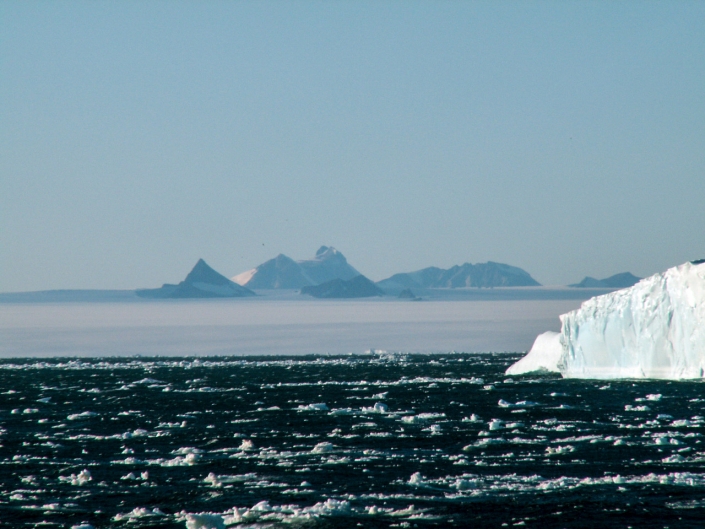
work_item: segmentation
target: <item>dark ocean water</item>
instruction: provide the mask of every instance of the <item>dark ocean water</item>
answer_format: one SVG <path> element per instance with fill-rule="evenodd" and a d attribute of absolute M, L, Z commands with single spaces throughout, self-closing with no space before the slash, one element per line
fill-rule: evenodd
<path fill-rule="evenodd" d="M 395 355 L 374 354 L 357 356 L 182 359 L 8 360 L 0 362 L 0 527 L 173 527 L 186 528 L 307 526 L 312 527 L 705 527 L 705 456 L 702 382 L 567 381 L 554 377 L 505 377 L 503 372 L 519 355 L 506 354 Z"/>

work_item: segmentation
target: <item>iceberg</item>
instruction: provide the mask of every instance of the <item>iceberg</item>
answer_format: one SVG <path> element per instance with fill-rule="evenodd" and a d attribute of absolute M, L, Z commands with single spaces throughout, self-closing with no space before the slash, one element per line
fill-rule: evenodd
<path fill-rule="evenodd" d="M 559 372 L 565 378 L 614 379 L 626 378 L 665 379 L 696 379 L 705 377 L 705 260 L 689 262 L 644 279 L 631 287 L 592 298 L 584 302 L 579 309 L 560 316 L 561 333 L 544 333 L 537 338 L 530 352 L 507 370 L 507 374 L 514 375 L 538 372 Z"/>

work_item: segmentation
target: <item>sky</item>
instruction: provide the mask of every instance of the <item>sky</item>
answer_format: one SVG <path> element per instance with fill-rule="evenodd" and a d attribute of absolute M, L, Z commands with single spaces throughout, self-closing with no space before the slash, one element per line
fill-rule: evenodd
<path fill-rule="evenodd" d="M 283 253 L 295 259 L 311 258 L 320 245 L 336 246 L 360 272 L 375 280 L 424 267 L 495 261 L 522 267 L 542 284 L 561 285 L 629 270 L 642 277 L 705 255 L 705 2 L 436 2 L 406 1 L 271 2 L 9 1 L 0 2 L 0 292 L 54 289 L 128 289 L 181 281 L 200 257 L 229 277 Z"/>

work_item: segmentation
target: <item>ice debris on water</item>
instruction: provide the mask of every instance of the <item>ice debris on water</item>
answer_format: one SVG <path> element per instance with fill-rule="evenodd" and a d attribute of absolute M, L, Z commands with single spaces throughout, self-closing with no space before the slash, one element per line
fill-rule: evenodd
<path fill-rule="evenodd" d="M 388 413 L 388 407 L 387 405 L 383 403 L 377 402 L 371 407 L 363 407 L 362 410 L 363 413 L 382 413 L 380 414 Z"/>
<path fill-rule="evenodd" d="M 135 507 L 131 512 L 123 514 L 118 514 L 113 517 L 113 521 L 121 521 L 125 520 L 129 522 L 133 522 L 140 519 L 144 518 L 155 517 L 162 517 L 166 515 L 158 508 L 151 509 L 143 507 Z"/>
<path fill-rule="evenodd" d="M 313 404 L 303 405 L 299 405 L 297 409 L 303 411 L 327 411 L 329 410 L 328 406 L 324 403 L 311 403 Z"/>
<path fill-rule="evenodd" d="M 224 513 L 180 513 L 177 518 L 186 522 L 186 529 L 218 529 L 232 525 L 265 523 L 267 527 L 276 526 L 280 523 L 294 526 L 314 522 L 318 519 L 341 516 L 374 517 L 384 516 L 397 519 L 401 518 L 421 520 L 427 509 L 419 509 L 410 504 L 407 508 L 396 509 L 371 505 L 354 508 L 348 500 L 329 498 L 311 506 L 303 507 L 296 505 L 272 505 L 268 500 L 262 500 L 250 508 L 242 507 L 235 507 Z"/>
<path fill-rule="evenodd" d="M 69 483 L 75 486 L 81 486 L 87 483 L 92 480 L 90 472 L 86 468 L 78 474 L 72 474 L 69 476 L 59 476 L 59 481 Z"/>
<path fill-rule="evenodd" d="M 254 449 L 254 444 L 251 440 L 245 439 L 240 443 L 239 450 L 244 451 L 249 451 Z"/>
<path fill-rule="evenodd" d="M 525 408 L 540 405 L 536 402 L 526 400 L 513 403 L 508 402 L 502 399 L 500 399 L 497 406 L 508 408 Z"/>
<path fill-rule="evenodd" d="M 93 412 L 89 411 L 84 412 L 70 415 L 66 418 L 71 421 L 85 419 L 93 417 L 98 416 L 98 413 Z"/>
<path fill-rule="evenodd" d="M 328 442 L 321 442 L 314 446 L 314 448 L 310 452 L 316 454 L 332 452 L 334 448 L 334 445 Z"/>
<path fill-rule="evenodd" d="M 409 424 L 416 424 L 432 420 L 442 419 L 446 417 L 446 413 L 421 413 L 416 415 L 410 416 L 405 416 L 401 417 L 402 422 Z"/>
<path fill-rule="evenodd" d="M 492 419 L 489 424 L 488 427 L 490 431 L 499 430 L 504 428 L 504 421 L 503 421 L 499 419 Z"/>
<path fill-rule="evenodd" d="M 186 514 L 186 529 L 226 529 L 225 521 L 221 515 L 215 514 Z"/>

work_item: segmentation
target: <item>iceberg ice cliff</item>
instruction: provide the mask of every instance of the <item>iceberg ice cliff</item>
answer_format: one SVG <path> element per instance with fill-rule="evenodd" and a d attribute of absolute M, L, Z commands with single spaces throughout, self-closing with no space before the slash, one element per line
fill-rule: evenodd
<path fill-rule="evenodd" d="M 566 378 L 614 379 L 619 378 L 688 379 L 705 377 L 705 260 L 686 263 L 642 280 L 632 287 L 589 299 L 576 310 L 560 316 L 562 326 L 560 334 L 546 333 L 538 337 L 529 354 L 508 369 L 506 373 L 514 375 L 535 372 L 559 372 Z"/>

